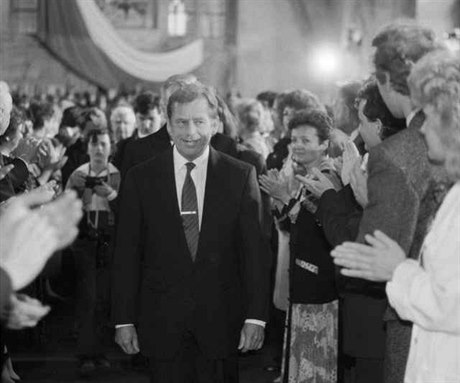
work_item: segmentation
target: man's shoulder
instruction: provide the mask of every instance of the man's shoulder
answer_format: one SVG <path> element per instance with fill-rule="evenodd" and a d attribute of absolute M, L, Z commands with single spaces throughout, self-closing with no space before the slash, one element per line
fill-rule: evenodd
<path fill-rule="evenodd" d="M 241 172 L 245 173 L 251 170 L 253 166 L 247 163 L 233 157 L 220 151 L 214 150 L 213 155 L 216 159 L 216 163 L 220 166 L 227 167 L 237 172 Z"/>
<path fill-rule="evenodd" d="M 139 177 L 143 177 L 147 174 L 152 175 L 160 172 L 164 172 L 166 165 L 168 161 L 172 161 L 172 150 L 167 150 L 154 157 L 148 159 L 140 163 L 133 166 L 128 170 L 128 175 L 130 172 L 132 176 L 136 178 Z"/>

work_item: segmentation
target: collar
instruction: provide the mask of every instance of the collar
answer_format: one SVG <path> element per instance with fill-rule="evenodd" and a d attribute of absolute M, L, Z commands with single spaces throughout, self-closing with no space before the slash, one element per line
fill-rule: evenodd
<path fill-rule="evenodd" d="M 412 110 L 410 114 L 406 117 L 406 127 L 410 127 L 409 126 L 411 122 L 415 116 L 421 109 L 420 108 Z"/>
<path fill-rule="evenodd" d="M 181 155 L 177 149 L 177 148 L 174 144 L 173 150 L 173 154 L 174 168 L 176 172 L 185 167 L 185 164 L 189 162 L 193 162 L 197 167 L 207 164 L 209 156 L 210 150 L 209 145 L 206 147 L 204 151 L 199 157 L 192 161 L 190 161 Z"/>

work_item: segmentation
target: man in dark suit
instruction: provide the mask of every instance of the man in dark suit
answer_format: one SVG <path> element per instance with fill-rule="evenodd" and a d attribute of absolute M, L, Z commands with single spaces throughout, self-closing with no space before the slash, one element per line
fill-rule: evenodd
<path fill-rule="evenodd" d="M 380 230 L 396 241 L 410 258 L 417 259 L 429 224 L 448 190 L 448 182 L 441 168 L 435 168 L 429 165 L 425 144 L 420 132 L 424 119 L 423 112 L 414 110 L 410 98 L 407 80 L 412 65 L 429 52 L 438 48 L 433 31 L 416 25 L 394 24 L 379 32 L 372 42 L 375 49 L 374 62 L 379 90 L 384 102 L 396 118 L 406 118 L 407 128 L 384 141 L 370 150 L 368 168 L 368 205 L 364 210 L 359 229 L 358 242 L 365 242 L 365 234 L 373 234 L 376 229 Z M 401 320 L 394 311 L 389 309 L 384 317 L 386 328 L 386 347 L 384 365 L 384 378 L 386 383 L 402 383 L 410 344 L 411 324 Z M 362 310 L 362 306 L 355 309 Z"/>
<path fill-rule="evenodd" d="M 126 175 L 121 203 L 113 272 L 113 320 L 116 325 L 116 341 L 129 355 L 141 351 L 150 358 L 152 382 L 238 382 L 237 350 L 247 351 L 262 348 L 268 304 L 268 264 L 264 258 L 260 220 L 260 194 L 254 168 L 213 149 L 208 145 L 217 128 L 216 120 L 217 100 L 209 89 L 199 84 L 188 84 L 176 90 L 169 99 L 167 109 L 169 133 L 175 145 L 155 158 L 132 168 Z"/>

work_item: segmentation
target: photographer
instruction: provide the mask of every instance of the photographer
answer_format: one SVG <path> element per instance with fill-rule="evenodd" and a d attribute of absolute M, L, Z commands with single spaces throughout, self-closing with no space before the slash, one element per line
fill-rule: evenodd
<path fill-rule="evenodd" d="M 107 327 L 109 308 L 109 275 L 111 251 L 110 250 L 114 224 L 113 210 L 110 204 L 117 198 L 120 179 L 119 171 L 108 161 L 111 150 L 110 138 L 107 130 L 91 130 L 87 136 L 87 150 L 90 160 L 76 169 L 71 175 L 65 188 L 76 190 L 83 203 L 84 216 L 80 225 L 80 234 L 74 246 L 77 284 L 76 289 L 76 315 L 78 323 L 78 341 L 79 373 L 83 376 L 89 375 L 98 367 L 111 367 L 102 352 L 102 337 Z"/>

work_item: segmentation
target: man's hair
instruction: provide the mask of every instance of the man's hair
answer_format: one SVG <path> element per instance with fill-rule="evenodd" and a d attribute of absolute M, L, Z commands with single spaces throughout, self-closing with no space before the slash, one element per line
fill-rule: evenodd
<path fill-rule="evenodd" d="M 277 96 L 277 93 L 272 91 L 265 91 L 260 93 L 256 96 L 256 98 L 257 100 L 263 103 L 265 102 L 268 106 L 270 108 L 272 108 L 275 100 Z"/>
<path fill-rule="evenodd" d="M 359 91 L 356 100 L 358 102 L 362 100 L 366 101 L 365 105 L 363 109 L 363 113 L 369 121 L 375 122 L 376 120 L 380 120 L 383 126 L 380 138 L 385 139 L 405 128 L 406 124 L 404 119 L 398 119 L 393 116 L 383 100 L 379 91 L 375 77 L 370 77 L 363 85 Z"/>
<path fill-rule="evenodd" d="M 83 132 L 88 132 L 94 129 L 103 130 L 107 129 L 107 120 L 105 114 L 100 109 L 95 107 L 91 107 L 84 110 L 81 117 L 81 128 Z"/>
<path fill-rule="evenodd" d="M 198 99 L 202 98 L 206 100 L 208 104 L 209 108 L 209 114 L 211 118 L 217 118 L 218 102 L 215 93 L 211 88 L 199 83 L 192 83 L 190 84 L 186 84 L 181 87 L 171 94 L 168 100 L 167 109 L 167 115 L 169 119 L 171 118 L 175 104 L 183 104 L 190 103 Z"/>
<path fill-rule="evenodd" d="M 176 87 L 180 87 L 187 84 L 190 84 L 198 82 L 198 81 L 195 75 L 191 74 L 178 74 L 170 76 L 168 79 L 167 78 L 164 82 L 161 87 L 161 92 L 163 95 L 165 91 L 174 86 Z"/>
<path fill-rule="evenodd" d="M 87 133 L 86 137 L 86 141 L 88 145 L 91 143 L 97 143 L 98 139 L 98 137 L 104 135 L 108 135 L 110 139 L 110 134 L 108 130 L 106 129 L 92 129 Z"/>
<path fill-rule="evenodd" d="M 409 95 L 409 89 L 407 83 L 407 78 L 409 75 L 413 64 L 426 54 L 440 47 L 432 30 L 412 23 L 395 23 L 386 27 L 375 36 L 372 42 L 372 46 L 376 48 L 374 58 L 375 73 L 377 80 L 381 83 L 385 83 L 386 78 L 385 73 L 388 73 L 390 83 L 394 90 L 404 95 Z"/>
<path fill-rule="evenodd" d="M 310 91 L 302 89 L 298 89 L 287 93 L 285 97 L 281 100 L 282 106 L 279 105 L 279 109 L 282 113 L 286 107 L 290 107 L 297 111 L 305 109 L 308 110 L 320 110 L 325 111 L 325 107 L 320 101 L 318 97 Z"/>
<path fill-rule="evenodd" d="M 49 103 L 34 102 L 30 104 L 29 110 L 30 114 L 33 125 L 33 130 L 39 130 L 43 128 L 45 124 L 45 122 L 53 117 L 54 113 L 53 105 Z"/>
<path fill-rule="evenodd" d="M 148 114 L 152 110 L 156 108 L 159 109 L 160 101 L 159 96 L 154 93 L 150 91 L 145 91 L 137 96 L 134 101 L 134 105 L 133 105 L 135 113 L 144 114 L 142 115 Z"/>
<path fill-rule="evenodd" d="M 72 106 L 67 108 L 63 111 L 62 119 L 61 120 L 60 127 L 72 127 L 81 126 L 82 110 L 80 107 L 76 106 Z"/>
<path fill-rule="evenodd" d="M 120 115 L 130 115 L 134 122 L 135 118 L 135 114 L 134 111 L 132 107 L 128 105 L 121 105 L 116 107 L 111 111 L 110 118 L 111 122 L 112 122 Z"/>
<path fill-rule="evenodd" d="M 294 130 L 299 127 L 307 125 L 316 129 L 320 144 L 329 139 L 331 130 L 333 125 L 332 119 L 322 110 L 300 110 L 295 113 L 290 121 L 289 120 L 288 128 L 290 131 Z"/>
<path fill-rule="evenodd" d="M 460 180 L 460 52 L 455 53 L 448 51 L 437 51 L 429 54 L 422 58 L 414 67 L 408 79 L 412 100 L 419 107 L 432 106 L 440 119 L 440 123 L 435 126 L 436 132 L 440 139 L 446 153 L 446 168 L 449 174 L 456 180 Z"/>

